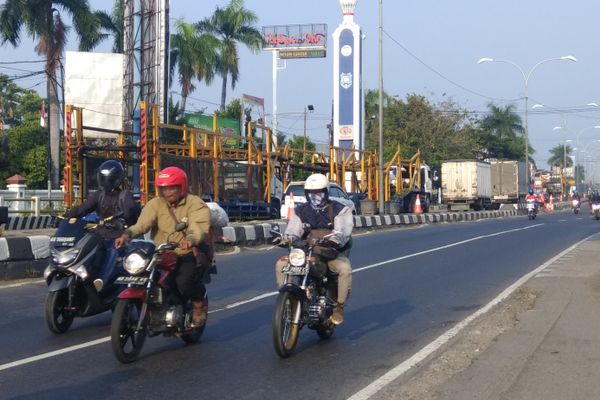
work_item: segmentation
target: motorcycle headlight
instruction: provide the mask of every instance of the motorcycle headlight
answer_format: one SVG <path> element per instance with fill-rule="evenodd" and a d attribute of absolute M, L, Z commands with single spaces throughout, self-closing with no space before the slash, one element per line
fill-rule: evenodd
<path fill-rule="evenodd" d="M 54 250 L 52 252 L 52 260 L 55 264 L 63 266 L 72 263 L 76 259 L 79 254 L 80 250 L 79 248 L 71 248 L 71 249 L 61 252 Z"/>
<path fill-rule="evenodd" d="M 290 251 L 289 256 L 289 263 L 293 266 L 299 267 L 304 265 L 306 257 L 305 252 L 301 249 L 295 248 Z"/>
<path fill-rule="evenodd" d="M 125 259 L 123 264 L 124 268 L 128 273 L 132 275 L 136 275 L 140 273 L 145 270 L 146 266 L 147 266 L 148 260 L 144 258 L 141 254 L 135 252 L 128 255 Z"/>

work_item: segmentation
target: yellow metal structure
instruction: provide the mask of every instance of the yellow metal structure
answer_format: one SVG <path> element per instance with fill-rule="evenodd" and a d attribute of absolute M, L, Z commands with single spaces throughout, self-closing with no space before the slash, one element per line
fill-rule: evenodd
<path fill-rule="evenodd" d="M 161 165 L 161 157 L 167 155 L 195 160 L 199 159 L 212 162 L 212 194 L 215 201 L 223 200 L 219 188 L 219 175 L 222 161 L 236 162 L 262 167 L 263 197 L 266 202 L 271 202 L 271 186 L 276 176 L 280 177 L 284 188 L 300 171 L 328 173 L 329 179 L 352 192 L 365 192 L 367 199 L 378 199 L 377 153 L 365 150 L 330 147 L 328 153 L 292 148 L 288 145 L 278 146 L 270 128 L 266 126 L 249 122 L 242 142 L 239 136 L 223 133 L 217 129 L 217 116 L 213 117 L 213 131 L 181 125 L 173 125 L 158 122 L 158 106 L 142 104 L 141 143 L 126 144 L 126 135 L 120 134 L 114 146 L 86 146 L 82 132 L 81 108 L 67 106 L 67 122 L 74 115 L 75 126 L 67 129 L 66 135 L 75 139 L 67 144 L 67 153 L 74 156 L 65 160 L 65 200 L 70 199 L 68 206 L 73 205 L 73 192 L 72 177 L 76 172 L 79 182 L 83 182 L 83 158 L 85 152 L 93 151 L 99 156 L 118 159 L 125 163 L 137 159 L 140 163 L 140 183 L 142 204 L 158 194 L 153 184 Z M 396 152 L 384 167 L 384 197 L 386 201 L 391 200 L 395 193 L 400 194 L 407 190 L 420 186 L 420 151 L 408 159 L 402 159 L 399 144 Z M 160 143 L 159 139 L 163 130 L 179 133 L 180 141 L 175 144 Z M 263 140 L 258 141 L 253 135 L 254 128 L 263 131 Z M 83 201 L 83 190 L 79 190 L 78 202 Z M 395 179 L 391 180 L 391 173 L 396 170 Z M 238 146 L 230 145 L 240 142 Z M 134 157 L 131 153 L 140 154 Z"/>

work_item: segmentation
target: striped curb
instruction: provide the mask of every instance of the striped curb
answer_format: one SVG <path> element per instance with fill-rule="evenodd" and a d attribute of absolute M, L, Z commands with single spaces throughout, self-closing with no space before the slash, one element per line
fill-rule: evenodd
<path fill-rule="evenodd" d="M 19 216 L 9 217 L 5 227 L 6 230 L 22 230 L 43 229 L 51 227 L 54 221 L 54 217 L 48 215 L 44 216 Z"/>

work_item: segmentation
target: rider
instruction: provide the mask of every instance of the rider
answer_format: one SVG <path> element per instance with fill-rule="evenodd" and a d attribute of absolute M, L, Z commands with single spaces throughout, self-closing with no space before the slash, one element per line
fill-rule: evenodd
<path fill-rule="evenodd" d="M 533 189 L 531 187 L 528 191 L 528 193 L 525 198 L 526 203 L 533 201 L 534 204 L 536 209 L 537 210 L 539 199 L 537 195 L 535 194 Z"/>
<path fill-rule="evenodd" d="M 99 166 L 97 173 L 97 182 L 100 189 L 90 194 L 82 204 L 65 212 L 64 217 L 69 219 L 69 223 L 76 223 L 77 219 L 94 212 L 102 219 L 113 216 L 118 216 L 123 219 L 127 225 L 134 224 L 141 210 L 129 190 L 122 188 L 125 176 L 125 170 L 120 162 L 113 160 L 106 160 Z M 113 242 L 115 238 L 121 235 L 122 231 L 99 226 L 96 232 L 104 239 L 104 247 L 107 254 L 102 258 L 98 258 L 98 263 L 102 262 L 102 265 L 97 267 L 97 278 L 93 282 L 97 292 L 101 291 L 105 283 L 110 281 L 116 271 L 115 263 L 118 253 L 114 247 Z"/>
<path fill-rule="evenodd" d="M 579 206 L 581 202 L 581 198 L 577 190 L 574 190 L 572 196 L 572 200 L 577 200 L 578 204 Z"/>
<path fill-rule="evenodd" d="M 600 194 L 598 190 L 594 190 L 592 196 L 591 195 L 591 200 L 592 204 L 600 204 Z"/>
<path fill-rule="evenodd" d="M 200 197 L 187 193 L 188 183 L 187 173 L 178 167 L 168 167 L 160 171 L 156 180 L 156 185 L 159 189 L 160 196 L 152 199 L 143 208 L 137 223 L 126 230 L 120 237 L 115 240 L 115 246 L 119 248 L 127 243 L 130 238 L 152 231 L 154 243 L 158 245 L 168 240 L 178 242 L 180 246 L 175 250 L 178 255 L 178 267 L 175 280 L 180 293 L 192 301 L 193 308 L 192 325 L 201 326 L 205 323 L 207 316 L 207 302 L 205 297 L 206 291 L 203 281 L 203 276 L 207 267 L 198 261 L 202 258 L 199 253 L 209 234 L 210 220 L 210 212 L 208 207 Z M 176 224 L 187 220 L 187 230 L 171 235 L 175 230 Z"/>
<path fill-rule="evenodd" d="M 305 235 L 305 226 L 310 227 L 309 239 L 321 237 L 327 234 L 333 233 L 328 240 L 334 244 L 341 251 L 336 258 L 328 262 L 328 266 L 331 271 L 338 274 L 338 298 L 331 317 L 331 322 L 337 326 L 344 321 L 344 307 L 351 288 L 352 278 L 351 264 L 348 258 L 350 236 L 353 228 L 353 218 L 351 210 L 346 206 L 329 198 L 329 182 L 324 174 L 312 174 L 306 179 L 304 187 L 307 202 L 296 206 L 282 238 L 282 242 L 291 242 Z M 284 277 L 282 270 L 287 261 L 280 259 L 276 264 L 276 278 L 279 286 L 283 285 Z"/>

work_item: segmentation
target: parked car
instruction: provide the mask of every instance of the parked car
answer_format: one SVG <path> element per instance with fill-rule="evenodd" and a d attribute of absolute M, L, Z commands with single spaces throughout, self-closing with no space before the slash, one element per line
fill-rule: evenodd
<path fill-rule="evenodd" d="M 293 198 L 295 203 L 305 203 L 306 199 L 304 189 L 304 181 L 294 181 L 289 183 L 284 193 L 284 200 L 281 209 L 281 218 L 287 218 L 288 206 L 286 203 L 286 199 L 293 193 Z M 357 214 L 355 204 L 351 197 L 346 193 L 342 187 L 335 183 L 330 183 L 329 194 L 330 199 L 337 201 L 348 207 L 353 212 L 351 213 Z"/>

